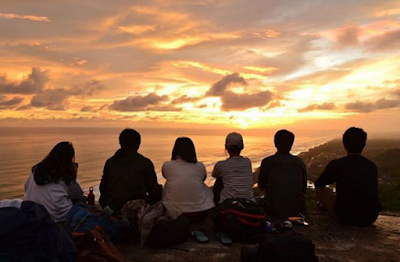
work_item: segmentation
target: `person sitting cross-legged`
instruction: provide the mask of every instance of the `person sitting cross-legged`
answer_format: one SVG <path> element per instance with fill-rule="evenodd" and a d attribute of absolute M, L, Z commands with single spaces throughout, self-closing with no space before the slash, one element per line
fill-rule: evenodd
<path fill-rule="evenodd" d="M 366 144 L 367 134 L 361 128 L 351 127 L 343 134 L 343 144 L 348 156 L 331 161 L 320 176 L 315 182 L 315 189 L 316 195 L 320 202 L 329 212 L 335 219 L 342 223 L 355 226 L 368 226 L 375 222 L 378 217 L 381 206 L 378 196 L 378 185 L 377 168 L 374 163 L 361 155 Z M 325 186 L 336 182 L 336 193 Z"/>
<path fill-rule="evenodd" d="M 265 196 L 262 204 L 267 215 L 279 218 L 285 219 L 290 216 L 297 216 L 299 212 L 304 212 L 306 187 L 307 185 L 307 173 L 305 164 L 299 157 L 289 154 L 295 138 L 294 134 L 286 130 L 280 130 L 275 134 L 274 141 L 277 151 L 275 154 L 264 159 L 261 164 L 258 182 L 258 186 L 263 189 L 265 189 Z"/>
<path fill-rule="evenodd" d="M 108 206 L 116 214 L 120 214 L 121 210 L 125 203 L 131 200 L 142 199 L 151 204 L 161 200 L 162 186 L 158 184 L 156 175 L 152 161 L 137 152 L 141 142 L 141 136 L 136 130 L 130 129 L 125 129 L 120 133 L 119 140 L 121 148 L 110 158 L 105 163 L 103 174 L 100 184 L 100 197 L 99 202 L 102 207 Z"/>

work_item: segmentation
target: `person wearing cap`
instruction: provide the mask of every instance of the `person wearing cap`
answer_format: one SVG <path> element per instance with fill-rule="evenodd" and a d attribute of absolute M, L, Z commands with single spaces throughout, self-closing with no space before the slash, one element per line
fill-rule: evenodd
<path fill-rule="evenodd" d="M 279 130 L 274 137 L 274 143 L 277 150 L 275 154 L 264 159 L 261 163 L 258 181 L 258 186 L 265 190 L 265 194 L 262 205 L 266 213 L 271 216 L 284 219 L 291 216 L 297 216 L 299 212 L 304 212 L 305 202 L 305 196 L 307 185 L 307 173 L 305 164 L 300 158 L 289 153 L 296 138 L 292 132 L 285 130 Z"/>
<path fill-rule="evenodd" d="M 124 129 L 119 136 L 119 142 L 121 147 L 111 158 L 107 160 L 104 167 L 103 174 L 100 185 L 100 197 L 99 202 L 102 207 L 108 206 L 117 214 L 119 214 L 124 204 L 131 200 L 140 199 L 144 199 L 147 203 L 152 204 L 161 200 L 162 186 L 158 184 L 156 175 L 152 161 L 138 153 L 141 140 L 140 134 L 136 131 L 132 129 Z"/>
<path fill-rule="evenodd" d="M 225 143 L 225 148 L 229 155 L 229 158 L 225 160 L 217 162 L 213 169 L 212 176 L 217 179 L 214 188 L 215 200 L 217 203 L 221 203 L 225 200 L 231 198 L 243 198 L 255 201 L 253 191 L 253 180 L 252 167 L 250 159 L 242 156 L 240 154 L 244 147 L 243 139 L 240 133 L 232 132 L 227 135 Z"/>

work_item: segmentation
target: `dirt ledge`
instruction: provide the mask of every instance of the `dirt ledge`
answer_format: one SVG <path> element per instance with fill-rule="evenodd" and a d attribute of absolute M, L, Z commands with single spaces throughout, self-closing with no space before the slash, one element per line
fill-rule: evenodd
<path fill-rule="evenodd" d="M 296 232 L 304 234 L 310 237 L 316 246 L 316 254 L 321 262 L 400 262 L 400 216 L 395 216 L 381 215 L 373 226 L 364 228 L 360 228 L 342 225 L 333 221 L 327 214 L 314 211 L 307 214 L 307 220 L 311 225 L 308 227 L 294 226 Z M 192 229 L 201 229 L 205 230 L 211 241 L 205 244 L 198 243 L 194 240 L 190 238 L 187 242 L 170 249 L 150 249 L 131 243 L 117 243 L 116 245 L 123 254 L 134 262 L 150 262 L 171 261 L 178 262 L 182 261 L 201 262 L 210 261 L 233 262 L 240 261 L 240 249 L 244 244 L 235 243 L 231 246 L 223 246 L 216 238 L 212 228 L 212 224 L 209 218 L 205 223 L 192 225 Z"/>

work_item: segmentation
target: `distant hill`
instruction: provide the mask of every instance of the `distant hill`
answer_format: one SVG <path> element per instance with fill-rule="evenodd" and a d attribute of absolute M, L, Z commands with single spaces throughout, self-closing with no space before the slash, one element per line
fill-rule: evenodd
<path fill-rule="evenodd" d="M 364 156 L 376 163 L 378 167 L 380 182 L 384 184 L 395 182 L 400 182 L 400 139 L 371 139 L 367 141 L 367 145 L 363 152 Z M 308 179 L 314 181 L 322 173 L 326 165 L 332 160 L 345 156 L 346 154 L 341 140 L 335 139 L 317 147 L 313 148 L 306 152 L 300 153 L 298 157 L 302 158 L 306 165 L 308 170 Z"/>

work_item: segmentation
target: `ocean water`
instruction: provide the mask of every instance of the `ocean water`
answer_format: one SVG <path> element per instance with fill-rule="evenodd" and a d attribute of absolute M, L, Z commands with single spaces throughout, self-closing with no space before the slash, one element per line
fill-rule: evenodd
<path fill-rule="evenodd" d="M 31 167 L 42 160 L 59 141 L 69 141 L 73 143 L 76 153 L 76 160 L 79 164 L 78 177 L 84 190 L 92 186 L 96 187 L 100 181 L 105 161 L 119 149 L 118 138 L 121 128 L 7 128 L 2 127 L 0 131 L 0 199 L 24 197 L 24 184 L 31 171 Z M 185 129 L 161 129 L 136 129 L 141 133 L 142 141 L 139 152 L 153 161 L 157 173 L 158 179 L 161 184 L 165 182 L 160 172 L 163 162 L 170 160 L 173 145 L 177 137 L 184 136 L 190 137 L 195 144 L 198 160 L 204 163 L 207 169 L 208 175 L 206 183 L 211 186 L 214 180 L 210 175 L 215 162 L 228 158 L 224 149 L 225 137 L 227 133 L 235 130 L 217 130 L 199 129 L 195 130 Z M 274 153 L 273 136 L 276 130 L 246 130 L 238 132 L 243 134 L 245 147 L 241 154 L 248 157 L 252 160 L 253 170 L 259 167 L 263 158 Z M 295 154 L 321 144 L 335 137 L 335 132 L 313 132 L 305 131 L 296 133 L 296 139 L 291 153 Z"/>

